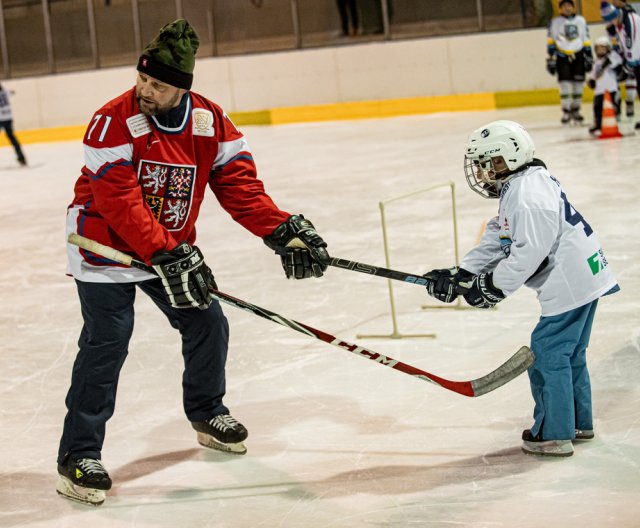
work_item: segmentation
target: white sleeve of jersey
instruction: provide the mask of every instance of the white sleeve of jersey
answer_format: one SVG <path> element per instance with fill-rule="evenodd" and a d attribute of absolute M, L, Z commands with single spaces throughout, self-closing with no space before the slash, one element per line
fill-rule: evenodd
<path fill-rule="evenodd" d="M 213 163 L 212 170 L 218 170 L 228 163 L 241 152 L 249 152 L 249 148 L 245 137 L 241 137 L 230 141 L 220 142 L 217 155 Z"/>
<path fill-rule="evenodd" d="M 83 145 L 84 151 L 85 165 L 93 174 L 97 175 L 99 171 L 103 166 L 123 160 L 130 161 L 133 159 L 133 145 L 130 143 L 125 144 L 108 148 L 94 148 L 85 144 Z"/>
<path fill-rule="evenodd" d="M 463 258 L 460 264 L 460 267 L 474 274 L 488 272 L 494 269 L 497 263 L 505 257 L 505 255 L 501 248 L 499 233 L 500 229 L 498 216 L 497 216 L 488 221 L 485 228 L 479 244 L 467 253 Z"/>
<path fill-rule="evenodd" d="M 551 20 L 549 25 L 547 35 L 548 39 L 552 39 L 557 46 L 558 39 L 562 32 L 564 26 L 563 17 L 556 17 Z"/>

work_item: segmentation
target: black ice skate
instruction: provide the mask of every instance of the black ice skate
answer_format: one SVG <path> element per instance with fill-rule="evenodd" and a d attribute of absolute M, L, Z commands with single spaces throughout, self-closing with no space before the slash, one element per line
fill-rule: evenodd
<path fill-rule="evenodd" d="M 570 124 L 570 123 L 572 116 L 571 112 L 570 112 L 567 110 L 563 110 L 563 114 L 561 120 L 561 124 L 566 125 Z"/>
<path fill-rule="evenodd" d="M 573 455 L 573 445 L 571 440 L 542 440 L 539 433 L 535 438 L 532 434 L 530 429 L 523 430 L 522 439 L 523 440 L 522 451 L 526 454 L 533 455 L 559 457 L 567 457 Z"/>
<path fill-rule="evenodd" d="M 73 457 L 69 457 L 65 464 L 58 464 L 59 479 L 56 490 L 58 494 L 75 501 L 96 506 L 101 505 L 104 501 L 106 496 L 105 492 L 111 488 L 112 482 L 108 474 L 100 460 L 89 458 L 74 459 Z"/>
<path fill-rule="evenodd" d="M 635 108 L 634 107 L 634 102 L 629 102 L 628 100 L 625 104 L 625 111 L 626 117 L 629 121 L 633 121 Z"/>
<path fill-rule="evenodd" d="M 571 118 L 572 118 L 575 125 L 582 125 L 584 121 L 584 117 L 580 114 L 580 110 L 578 109 L 573 109 L 571 113 Z"/>
<path fill-rule="evenodd" d="M 248 432 L 246 428 L 229 414 L 218 415 L 207 421 L 199 422 L 191 422 L 192 426 L 197 432 L 197 437 L 198 443 L 206 447 L 223 451 L 239 454 L 244 454 L 247 450 L 243 443 L 248 436 Z"/>

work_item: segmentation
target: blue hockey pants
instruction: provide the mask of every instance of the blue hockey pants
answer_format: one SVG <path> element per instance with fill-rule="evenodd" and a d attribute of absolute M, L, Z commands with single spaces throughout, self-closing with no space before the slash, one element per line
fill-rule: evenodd
<path fill-rule="evenodd" d="M 113 414 L 120 371 L 127 355 L 134 324 L 134 303 L 137 287 L 151 298 L 181 335 L 184 366 L 182 383 L 184 410 L 189 421 L 203 421 L 228 411 L 222 402 L 225 391 L 225 367 L 228 344 L 228 323 L 218 302 L 214 301 L 207 310 L 191 309 L 174 309 L 167 302 L 159 278 L 137 283 L 92 283 L 76 281 L 84 323 L 78 343 L 79 349 L 73 368 L 71 384 L 66 399 L 67 412 L 58 455 L 58 463 L 63 463 L 69 455 L 79 458 L 100 458 L 105 436 L 105 424 Z"/>
<path fill-rule="evenodd" d="M 542 439 L 549 440 L 575 439 L 575 429 L 593 429 L 591 391 L 590 380 L 586 362 L 586 354 L 598 300 L 557 316 L 541 317 L 531 336 L 531 348 L 535 355 L 535 361 L 528 371 L 532 395 L 535 403 L 534 414 L 534 424 L 531 429 L 534 436 L 541 432 Z"/>

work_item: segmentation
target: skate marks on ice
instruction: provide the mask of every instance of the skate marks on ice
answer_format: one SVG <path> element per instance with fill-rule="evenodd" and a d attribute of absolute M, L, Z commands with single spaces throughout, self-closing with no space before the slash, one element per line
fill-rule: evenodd
<path fill-rule="evenodd" d="M 615 454 L 614 458 L 622 467 L 616 473 L 619 479 L 625 482 L 640 493 L 640 448 L 632 442 L 640 435 L 640 387 L 635 379 L 628 376 L 629 372 L 640 373 L 640 349 L 639 334 L 632 343 L 601 361 L 592 365 L 590 369 L 593 397 L 596 439 L 594 446 L 599 445 L 598 455 Z M 610 459 L 605 459 L 602 464 L 611 463 Z M 603 467 L 607 473 L 611 469 Z"/>
<path fill-rule="evenodd" d="M 296 503 L 302 501 L 314 503 L 338 498 L 342 499 L 363 494 L 384 496 L 395 495 L 400 496 L 426 492 L 453 485 L 458 486 L 474 485 L 483 488 L 482 482 L 488 480 L 499 481 L 508 477 L 516 477 L 538 467 L 544 461 L 523 455 L 518 445 L 486 454 L 440 463 L 391 464 L 373 465 L 359 469 L 339 472 L 324 478 L 298 479 L 274 464 L 266 464 L 258 457 L 240 460 L 228 454 L 203 452 L 206 456 L 199 458 L 198 472 L 217 471 L 216 466 L 227 461 L 231 461 L 223 472 L 239 475 L 256 474 L 256 479 L 233 479 L 243 484 L 222 484 L 217 486 L 162 484 L 152 486 L 130 485 L 118 494 L 108 493 L 106 502 L 101 508 L 120 508 L 177 502 L 184 504 L 230 499 L 253 498 L 269 495 Z M 369 458 L 365 454 L 359 457 L 365 464 Z M 418 460 L 426 453 L 416 453 L 414 458 Z M 397 453 L 389 452 L 387 458 L 394 457 Z M 501 486 L 509 486 L 505 481 Z"/>
<path fill-rule="evenodd" d="M 203 450 L 198 447 L 187 449 L 161 453 L 141 458 L 128 463 L 111 472 L 110 475 L 113 481 L 113 487 L 108 493 L 108 499 L 113 496 L 117 496 L 122 485 L 149 475 L 163 471 L 187 461 L 197 458 L 201 454 Z"/>
<path fill-rule="evenodd" d="M 24 471 L 4 472 L 0 474 L 0 525 L 4 528 L 24 526 L 53 519 L 57 523 L 62 521 L 66 514 L 71 514 L 67 504 L 58 498 L 55 492 L 55 486 L 58 476 L 50 471 L 38 472 Z M 51 465 L 41 466 L 50 469 Z"/>
<path fill-rule="evenodd" d="M 398 419 L 394 413 L 377 414 L 356 398 L 316 393 L 249 404 L 237 411 L 251 427 L 246 458 L 240 459 L 227 454 L 203 450 L 184 465 L 181 472 L 190 482 L 199 483 L 191 486 L 154 486 L 154 490 L 130 483 L 118 493 L 119 503 L 159 503 L 174 500 L 186 503 L 268 495 L 279 497 L 280 508 L 289 501 L 325 504 L 329 500 L 369 495 L 372 508 L 377 496 L 409 495 L 452 486 L 483 486 L 483 481 L 494 481 L 488 489 L 509 485 L 506 481 L 539 467 L 541 460 L 523 455 L 520 449 L 519 430 L 513 430 L 512 419 L 492 423 L 491 428 L 503 430 L 507 447 L 481 454 L 481 448 L 491 444 L 491 440 L 476 443 L 477 453 L 463 441 L 450 441 L 451 429 L 459 430 L 455 435 L 461 439 L 476 429 L 473 425 L 441 426 L 429 423 L 429 418 Z M 145 461 L 132 462 L 133 466 L 160 463 L 160 455 Z M 120 478 L 119 470 L 111 474 L 116 484 Z M 389 442 L 388 431 L 394 431 L 395 442 Z M 226 484 L 210 485 L 227 480 Z"/>

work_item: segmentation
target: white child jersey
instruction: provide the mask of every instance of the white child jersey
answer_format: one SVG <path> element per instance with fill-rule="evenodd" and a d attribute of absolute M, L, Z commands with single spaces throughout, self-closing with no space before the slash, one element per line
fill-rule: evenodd
<path fill-rule="evenodd" d="M 463 258 L 461 267 L 475 274 L 493 271 L 493 284 L 509 296 L 524 284 L 536 291 L 542 310 L 542 316 L 558 315 L 584 305 L 602 296 L 616 285 L 616 281 L 598 240 L 590 225 L 570 204 L 559 182 L 543 166 L 532 166 L 512 176 L 502 188 L 499 205 L 499 214 L 488 223 L 480 243 Z M 549 261 L 544 268 L 532 277 L 547 256 Z"/>
<path fill-rule="evenodd" d="M 572 15 L 568 17 L 562 16 L 557 16 L 551 20 L 548 30 L 548 47 L 551 48 L 555 47 L 555 52 L 560 55 L 571 57 L 581 50 L 586 46 L 590 46 L 588 26 L 584 17 L 580 15 Z"/>
<path fill-rule="evenodd" d="M 8 92 L 4 89 L 0 89 L 0 121 L 9 121 L 13 119 L 12 114 Z"/>
<path fill-rule="evenodd" d="M 610 51 L 604 58 L 597 57 L 591 72 L 588 78 L 595 80 L 596 84 L 594 90 L 594 95 L 602 95 L 607 91 L 611 94 L 619 91 L 617 76 L 614 69 L 622 64 L 622 60 L 619 54 L 614 51 Z"/>

